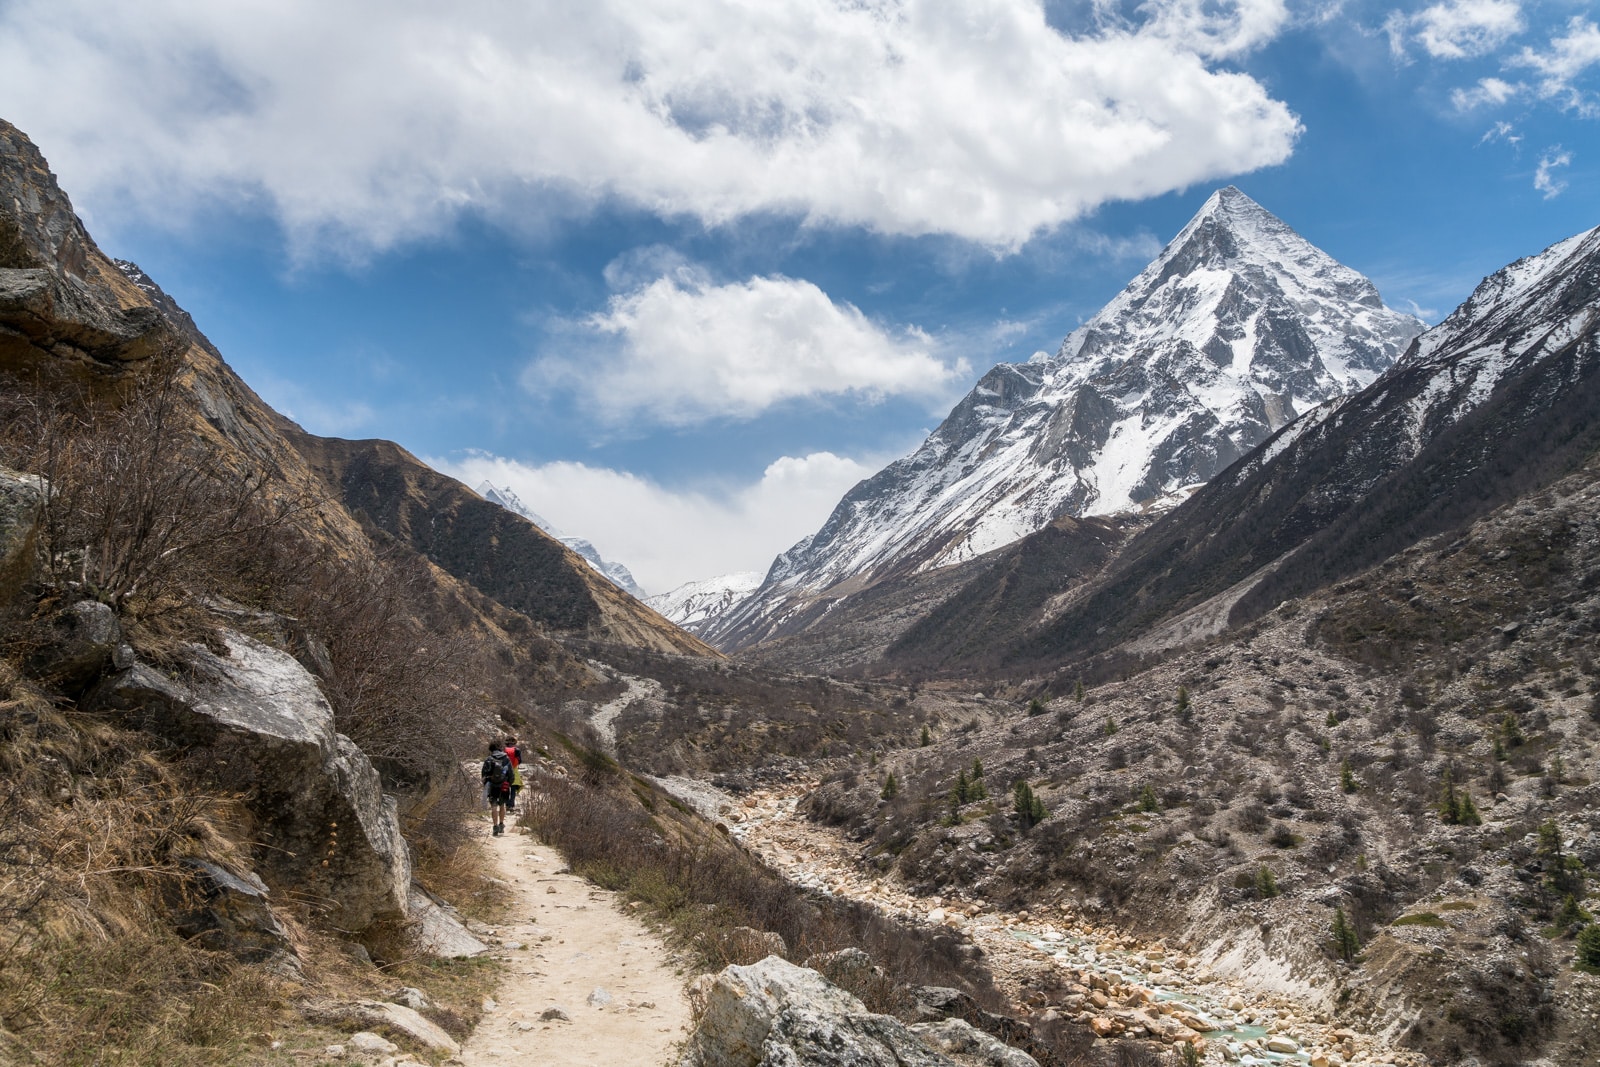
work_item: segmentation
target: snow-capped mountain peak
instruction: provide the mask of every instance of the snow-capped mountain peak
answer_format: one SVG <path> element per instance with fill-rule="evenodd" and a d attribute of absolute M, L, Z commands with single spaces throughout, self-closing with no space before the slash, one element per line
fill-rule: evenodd
<path fill-rule="evenodd" d="M 694 634 L 710 620 L 717 618 L 761 587 L 764 575 L 759 572 L 739 572 L 686 583 L 666 593 L 648 598 L 646 604 L 680 627 Z"/>
<path fill-rule="evenodd" d="M 479 496 L 525 518 L 583 558 L 595 570 L 614 584 L 640 600 L 646 599 L 646 593 L 637 583 L 627 567 L 619 563 L 605 560 L 591 542 L 582 538 L 565 535 L 521 501 L 514 491 L 483 481 L 475 490 Z"/>
<path fill-rule="evenodd" d="M 917 451 L 852 489 L 818 532 L 777 558 L 761 591 L 707 631 L 723 647 L 739 647 L 780 633 L 795 601 L 846 594 L 889 575 L 961 562 L 1034 532 L 1059 515 L 1109 514 L 1152 504 L 1182 487 L 1204 483 L 1306 410 L 1369 385 L 1425 327 L 1418 319 L 1386 308 L 1370 281 L 1318 249 L 1238 189 L 1219 189 L 1151 264 L 1103 309 L 1068 336 L 1054 357 L 994 366 Z"/>

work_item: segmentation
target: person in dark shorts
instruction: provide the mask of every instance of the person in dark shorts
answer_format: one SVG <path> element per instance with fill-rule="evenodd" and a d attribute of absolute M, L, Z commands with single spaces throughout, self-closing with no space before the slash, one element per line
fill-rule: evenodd
<path fill-rule="evenodd" d="M 511 796 L 512 781 L 514 769 L 500 741 L 490 743 L 488 758 L 484 761 L 481 771 L 485 799 L 490 808 L 492 820 L 492 835 L 497 836 L 503 835 L 505 815 Z"/>
<path fill-rule="evenodd" d="M 504 750 L 512 765 L 511 789 L 508 808 L 510 812 L 515 813 L 517 809 L 517 800 L 524 784 L 523 775 L 520 768 L 521 764 L 521 756 L 519 743 L 515 736 L 511 736 L 504 742 Z"/>

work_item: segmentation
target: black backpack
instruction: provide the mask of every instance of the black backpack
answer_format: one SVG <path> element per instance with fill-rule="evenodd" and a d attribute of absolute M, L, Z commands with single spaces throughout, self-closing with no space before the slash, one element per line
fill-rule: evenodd
<path fill-rule="evenodd" d="M 509 793 L 510 788 L 512 771 L 509 759 L 502 753 L 497 752 L 489 757 L 484 763 L 484 775 L 493 792 L 502 793 Z"/>

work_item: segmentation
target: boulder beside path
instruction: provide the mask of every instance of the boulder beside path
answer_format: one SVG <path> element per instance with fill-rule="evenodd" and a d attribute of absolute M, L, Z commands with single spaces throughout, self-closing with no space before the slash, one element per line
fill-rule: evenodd
<path fill-rule="evenodd" d="M 379 920 L 405 918 L 411 881 L 410 855 L 400 830 L 395 800 L 382 794 L 378 774 L 364 753 L 348 738 L 334 731 L 333 712 L 313 676 L 293 657 L 236 632 L 223 631 L 224 656 L 200 644 L 186 647 L 182 672 L 168 672 L 140 662 L 106 677 L 85 698 L 88 707 L 117 714 L 126 722 L 184 750 L 185 760 L 216 788 L 239 793 L 256 822 L 257 868 L 267 882 L 291 888 L 298 896 L 322 901 L 331 926 L 357 932 Z"/>

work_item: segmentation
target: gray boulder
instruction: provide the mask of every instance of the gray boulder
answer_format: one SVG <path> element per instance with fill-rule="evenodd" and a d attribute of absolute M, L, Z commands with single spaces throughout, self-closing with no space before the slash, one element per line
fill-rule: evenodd
<path fill-rule="evenodd" d="M 187 859 L 180 863 L 189 877 L 169 894 L 175 926 L 180 933 L 209 949 L 227 953 L 244 962 L 273 964 L 291 972 L 299 969 L 287 932 L 270 907 L 267 886 L 252 872 L 237 872 L 203 859 Z"/>
<path fill-rule="evenodd" d="M 110 669 L 123 636 L 116 612 L 109 606 L 94 600 L 80 600 L 59 612 L 45 624 L 40 633 L 41 644 L 29 658 L 29 673 L 56 686 L 69 696 L 77 697 Z"/>
<path fill-rule="evenodd" d="M 36 558 L 37 533 L 43 494 L 42 479 L 0 467 L 0 607 L 16 599 L 33 575 Z"/>
<path fill-rule="evenodd" d="M 950 1056 L 929 1046 L 912 1029 L 894 1018 L 869 1012 L 856 997 L 830 984 L 817 972 L 795 966 L 779 958 L 771 957 L 749 966 L 730 966 L 701 986 L 704 1009 L 677 1067 L 954 1067 L 965 1064 L 991 1063 L 998 1067 L 1038 1067 L 1032 1058 L 1018 1052 L 1019 1059 L 1005 1060 Z M 963 1042 L 952 1034 L 947 1039 L 952 1047 Z M 970 1047 L 992 1049 L 975 1038 Z"/>
<path fill-rule="evenodd" d="M 332 711 L 314 679 L 296 659 L 235 632 L 224 632 L 226 657 L 196 644 L 185 649 L 185 670 L 177 676 L 140 663 L 108 677 L 84 698 L 88 707 L 120 713 L 123 720 L 184 750 L 189 764 L 218 787 L 241 793 L 256 822 L 260 870 L 269 883 L 289 886 L 299 896 L 328 902 L 328 921 L 340 930 L 360 931 L 378 920 L 405 917 L 411 876 L 409 851 L 401 835 L 394 800 L 382 795 L 378 775 L 361 749 L 334 729 Z"/>
<path fill-rule="evenodd" d="M 942 1022 L 913 1024 L 910 1028 L 924 1042 L 971 1067 L 1038 1067 L 1037 1061 L 1025 1052 L 1007 1045 L 998 1038 L 969 1024 L 963 1020 L 953 1018 Z"/>
<path fill-rule="evenodd" d="M 414 926 L 414 937 L 418 948 L 431 955 L 443 958 L 466 958 L 480 955 L 488 951 L 489 946 L 471 934 L 455 915 L 453 910 L 419 887 L 413 884 L 410 894 L 408 912 Z"/>

